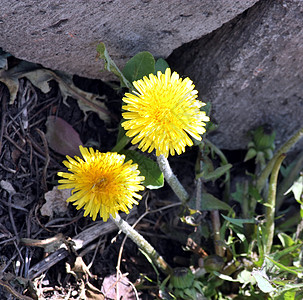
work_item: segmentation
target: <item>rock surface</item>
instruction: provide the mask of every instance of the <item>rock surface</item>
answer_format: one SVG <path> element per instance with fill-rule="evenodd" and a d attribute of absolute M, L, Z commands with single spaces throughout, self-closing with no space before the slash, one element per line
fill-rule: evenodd
<path fill-rule="evenodd" d="M 220 148 L 231 149 L 245 149 L 248 139 L 248 131 L 264 123 L 270 124 L 277 132 L 277 146 L 303 125 L 303 0 L 255 0 L 237 1 L 233 0 L 181 1 L 118 0 L 112 1 L 80 1 L 75 5 L 75 1 L 43 0 L 34 3 L 30 0 L 9 2 L 0 0 L 0 47 L 21 59 L 39 63 L 46 67 L 92 78 L 109 79 L 108 74 L 99 72 L 103 63 L 96 61 L 96 46 L 99 41 L 104 41 L 110 54 L 121 68 L 131 56 L 140 51 L 148 50 L 156 57 L 167 57 L 172 68 L 181 74 L 189 76 L 195 83 L 201 99 L 212 102 L 212 119 L 219 124 L 219 129 L 210 137 Z M 303 140 L 295 147 L 302 150 Z"/>
<path fill-rule="evenodd" d="M 189 43 L 178 49 L 170 56 L 169 61 L 171 66 L 182 74 L 189 76 L 195 83 L 201 99 L 212 103 L 214 121 L 219 124 L 219 128 L 211 138 L 219 147 L 229 149 L 245 149 L 248 140 L 247 132 L 255 127 L 266 123 L 272 126 L 277 132 L 277 146 L 283 142 L 298 129 L 303 126 L 303 0 L 289 0 L 283 1 L 267 0 L 258 2 L 256 5 L 240 16 L 199 40 Z M 302 138 L 295 148 L 303 150 L 303 143 Z"/>
<path fill-rule="evenodd" d="M 0 0 L 0 47 L 18 58 L 41 64 L 46 67 L 91 78 L 107 78 L 105 73 L 100 74 L 101 62 L 96 62 L 96 45 L 101 41 L 105 43 L 111 56 L 121 68 L 131 56 L 141 51 L 150 51 L 154 56 L 165 58 L 175 49 L 182 45 L 211 32 L 232 19 L 256 3 L 259 0 L 232 0 L 184 1 L 132 0 L 96 1 L 50 0 L 34 1 L 30 0 L 18 1 Z"/>

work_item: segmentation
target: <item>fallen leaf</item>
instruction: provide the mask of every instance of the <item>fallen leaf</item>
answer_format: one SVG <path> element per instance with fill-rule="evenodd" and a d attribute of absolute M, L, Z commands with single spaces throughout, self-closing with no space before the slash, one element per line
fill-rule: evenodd
<path fill-rule="evenodd" d="M 20 239 L 20 243 L 27 246 L 44 248 L 44 252 L 49 254 L 54 252 L 61 248 L 65 248 L 66 250 L 66 237 L 61 233 L 60 233 L 56 235 L 56 236 L 42 240 L 36 239 L 26 238 L 22 238 Z"/>
<path fill-rule="evenodd" d="M 5 190 L 11 195 L 17 194 L 16 193 L 16 191 L 12 185 L 9 181 L 1 180 L 0 185 L 1 188 Z"/>
<path fill-rule="evenodd" d="M 87 300 L 104 300 L 105 298 L 105 297 L 101 291 L 94 286 L 89 282 L 88 281 L 85 285 L 85 295 Z"/>
<path fill-rule="evenodd" d="M 105 296 L 106 297 L 110 299 L 115 299 L 117 298 L 116 291 L 118 287 L 120 298 L 123 294 L 123 300 L 132 300 L 136 299 L 136 296 L 131 285 L 130 284 L 128 279 L 124 276 L 120 278 L 118 282 L 117 283 L 116 275 L 110 275 L 104 279 L 101 290 Z"/>
<path fill-rule="evenodd" d="M 83 275 L 91 278 L 95 278 L 95 276 L 91 274 L 91 273 L 83 260 L 81 256 L 77 256 L 73 266 L 71 267 L 69 263 L 66 264 L 66 268 L 67 272 L 72 274 L 74 275 L 76 279 L 82 278 Z"/>
<path fill-rule="evenodd" d="M 42 68 L 38 65 L 30 62 L 23 61 L 14 67 L 8 70 L 0 69 L 0 81 L 4 83 L 8 87 L 10 94 L 10 104 L 13 104 L 19 88 L 19 78 L 26 77 L 35 86 L 45 93 L 50 92 L 49 82 L 53 80 L 57 81 L 65 104 L 67 105 L 66 100 L 69 96 L 77 100 L 80 109 L 84 112 L 85 116 L 88 111 L 93 111 L 97 113 L 100 119 L 105 122 L 109 122 L 111 116 L 104 103 L 97 99 L 105 99 L 106 96 L 101 96 L 84 91 L 75 86 L 72 79 L 72 75 L 66 73 Z"/>
<path fill-rule="evenodd" d="M 61 118 L 53 116 L 49 116 L 46 122 L 47 131 L 46 138 L 51 149 L 63 155 L 67 155 L 71 156 L 80 155 L 79 146 L 83 144 L 78 134 L 71 125 Z"/>
<path fill-rule="evenodd" d="M 76 280 L 80 280 L 81 282 L 81 287 L 80 287 L 82 298 L 80 296 L 80 299 L 92 300 L 101 300 L 105 299 L 105 298 L 102 292 L 88 281 L 89 278 L 96 279 L 96 276 L 95 276 L 90 272 L 88 267 L 83 260 L 81 256 L 77 256 L 73 266 L 72 266 L 67 261 L 66 265 L 66 269 L 67 273 L 71 274 L 74 276 Z"/>
<path fill-rule="evenodd" d="M 46 203 L 42 206 L 40 210 L 42 215 L 44 216 L 48 216 L 52 218 L 54 215 L 63 216 L 67 213 L 68 209 L 68 203 L 66 200 L 71 194 L 69 189 L 61 190 L 59 190 L 56 185 L 52 190 L 46 193 L 45 192 L 45 197 Z"/>

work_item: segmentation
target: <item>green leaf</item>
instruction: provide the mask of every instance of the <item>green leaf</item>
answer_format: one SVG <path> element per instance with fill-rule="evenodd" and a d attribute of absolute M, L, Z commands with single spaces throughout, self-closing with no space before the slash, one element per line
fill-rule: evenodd
<path fill-rule="evenodd" d="M 253 270 L 251 274 L 255 279 L 257 282 L 257 284 L 261 291 L 265 293 L 269 293 L 275 291 L 275 289 L 271 284 L 266 274 L 265 275 L 265 271 Z"/>
<path fill-rule="evenodd" d="M 141 79 L 145 76 L 147 76 L 152 73 L 152 75 L 155 71 L 155 62 L 154 58 L 151 53 L 145 51 L 137 54 L 128 61 L 122 71 L 123 74 L 128 81 L 131 82 Z"/>
<path fill-rule="evenodd" d="M 270 126 L 266 125 L 262 126 L 260 126 L 254 130 L 252 132 L 253 138 L 256 148 L 257 151 L 263 151 L 268 148 L 273 149 L 274 149 L 274 142 L 276 134 L 276 133 Z"/>
<path fill-rule="evenodd" d="M 282 293 L 277 297 L 273 298 L 276 300 L 295 300 L 296 292 L 295 288 L 294 290 L 289 290 Z"/>
<path fill-rule="evenodd" d="M 231 194 L 231 195 L 233 199 L 241 204 L 242 204 L 247 197 L 247 192 L 245 188 L 245 183 L 243 182 L 236 182 L 236 191 L 232 193 Z"/>
<path fill-rule="evenodd" d="M 205 105 L 201 107 L 200 106 L 200 110 L 205 112 L 207 116 L 211 115 L 211 112 L 212 106 L 211 102 L 206 102 L 206 105 Z"/>
<path fill-rule="evenodd" d="M 291 190 L 293 193 L 295 198 L 298 203 L 302 204 L 302 200 L 301 199 L 303 192 L 303 175 L 301 175 L 294 183 L 285 194 L 288 194 Z"/>
<path fill-rule="evenodd" d="M 223 218 L 233 224 L 243 228 L 243 224 L 254 224 L 256 223 L 255 219 L 251 218 L 253 219 L 237 219 L 228 217 L 221 214 Z"/>
<path fill-rule="evenodd" d="M 269 257 L 271 257 L 275 260 L 278 260 L 284 256 L 288 254 L 293 254 L 291 253 L 302 247 L 302 244 L 295 244 L 297 245 L 293 245 L 282 250 L 280 250 L 276 252 Z"/>
<path fill-rule="evenodd" d="M 262 203 L 264 206 L 265 204 L 261 202 L 263 202 L 263 199 L 257 188 L 252 184 L 249 184 L 249 188 L 248 189 L 249 195 L 255 199 L 256 201 Z"/>
<path fill-rule="evenodd" d="M 151 159 L 133 150 L 123 150 L 118 153 L 124 154 L 126 157 L 126 161 L 130 160 L 134 161 L 133 162 L 138 164 L 138 168 L 140 171 L 140 175 L 145 176 L 145 180 L 143 183 L 144 186 L 150 189 L 157 189 L 163 187 L 164 183 L 164 177 L 157 163 Z"/>
<path fill-rule="evenodd" d="M 278 233 L 278 237 L 280 240 L 283 247 L 284 248 L 289 247 L 295 244 L 295 241 L 288 235 L 282 232 L 280 233 Z"/>
<path fill-rule="evenodd" d="M 231 164 L 227 164 L 223 166 L 222 166 L 207 174 L 204 174 L 204 172 L 200 173 L 196 175 L 196 179 L 200 178 L 202 177 L 204 181 L 209 181 L 218 179 L 220 177 L 226 173 L 232 166 Z"/>
<path fill-rule="evenodd" d="M 255 279 L 248 270 L 244 269 L 244 270 L 240 272 L 237 276 L 237 280 L 241 283 L 247 284 L 249 283 L 253 285 L 257 282 L 256 281 Z"/>
<path fill-rule="evenodd" d="M 290 267 L 285 266 L 282 264 L 272 259 L 268 256 L 267 255 L 267 259 L 268 259 L 281 270 L 284 271 L 291 273 L 297 276 L 299 275 L 297 271 L 296 271 Z"/>
<path fill-rule="evenodd" d="M 201 210 L 225 210 L 229 211 L 233 209 L 226 203 L 220 200 L 212 195 L 208 193 L 202 193 L 202 197 Z"/>
<path fill-rule="evenodd" d="M 96 49 L 100 57 L 100 58 L 104 60 L 104 69 L 115 74 L 119 79 L 122 87 L 123 86 L 124 86 L 130 89 L 130 90 L 133 89 L 131 82 L 126 79 L 123 74 L 112 59 L 111 59 L 110 55 L 109 55 L 104 43 L 99 43 L 101 44 L 98 44 Z"/>
<path fill-rule="evenodd" d="M 280 169 L 281 175 L 282 173 L 283 178 L 288 177 L 291 171 L 296 165 L 296 164 L 297 163 L 295 159 L 294 161 L 289 164 L 290 165 L 285 166 L 281 165 Z"/>
<path fill-rule="evenodd" d="M 235 282 L 239 282 L 239 280 L 238 279 L 234 279 L 231 277 L 227 275 L 219 273 L 220 272 L 214 271 L 213 270 L 214 275 L 215 275 L 221 279 L 226 281 Z"/>
<path fill-rule="evenodd" d="M 160 58 L 156 61 L 155 66 L 155 73 L 156 75 L 157 71 L 161 71 L 164 75 L 166 69 L 170 67 L 169 66 L 167 62 L 165 62 L 167 61 L 161 58 Z"/>
<path fill-rule="evenodd" d="M 256 156 L 257 152 L 255 148 L 250 148 L 247 153 L 244 159 L 244 163 L 245 162 L 251 159 Z"/>

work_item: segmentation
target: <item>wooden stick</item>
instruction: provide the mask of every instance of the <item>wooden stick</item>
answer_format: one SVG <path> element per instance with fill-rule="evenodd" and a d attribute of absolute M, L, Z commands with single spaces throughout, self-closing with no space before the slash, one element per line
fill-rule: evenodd
<path fill-rule="evenodd" d="M 77 251 L 87 246 L 91 242 L 99 237 L 103 235 L 108 234 L 116 230 L 117 230 L 117 226 L 113 222 L 109 222 L 103 223 L 105 222 L 99 222 L 87 229 L 77 235 L 71 239 L 70 243 L 75 245 L 72 246 L 73 250 Z M 67 249 L 66 245 L 63 243 L 61 248 L 54 252 L 49 255 L 32 267 L 30 269 L 28 273 L 28 279 L 32 280 L 40 275 L 69 255 L 69 251 Z M 135 218 L 128 219 L 128 223 L 132 224 L 135 222 Z"/>

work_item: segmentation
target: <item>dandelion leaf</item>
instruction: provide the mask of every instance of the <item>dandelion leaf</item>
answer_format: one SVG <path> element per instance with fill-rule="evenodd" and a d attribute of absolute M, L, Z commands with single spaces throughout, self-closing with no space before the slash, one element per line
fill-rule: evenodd
<path fill-rule="evenodd" d="M 137 54 L 128 61 L 122 71 L 127 80 L 131 82 L 141 79 L 145 76 L 147 76 L 155 72 L 155 60 L 152 54 L 146 51 Z"/>
<path fill-rule="evenodd" d="M 157 71 L 161 71 L 164 74 L 167 68 L 169 68 L 169 66 L 167 62 L 165 62 L 167 61 L 161 58 L 160 58 L 156 61 L 155 66 L 155 73 L 156 75 Z"/>
<path fill-rule="evenodd" d="M 96 49 L 99 55 L 99 58 L 103 60 L 104 60 L 104 70 L 106 70 L 113 73 L 114 74 L 119 78 L 121 85 L 122 86 L 124 86 L 130 89 L 132 89 L 132 86 L 131 81 L 129 81 L 125 78 L 123 74 L 112 59 L 111 58 L 106 48 L 104 43 L 99 43 Z"/>
<path fill-rule="evenodd" d="M 216 210 L 222 210 L 229 211 L 233 209 L 226 203 L 220 200 L 212 195 L 208 193 L 203 193 L 202 196 L 201 210 L 209 210 L 207 211 Z"/>
<path fill-rule="evenodd" d="M 124 154 L 126 157 L 126 161 L 131 160 L 135 163 L 139 164 L 138 165 L 138 169 L 140 170 L 140 175 L 145 176 L 145 180 L 142 184 L 146 187 L 150 189 L 157 189 L 163 187 L 164 183 L 164 179 L 163 174 L 159 168 L 158 164 L 156 162 L 149 158 L 135 151 L 131 150 L 122 150 L 119 154 Z"/>

